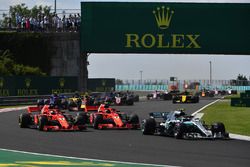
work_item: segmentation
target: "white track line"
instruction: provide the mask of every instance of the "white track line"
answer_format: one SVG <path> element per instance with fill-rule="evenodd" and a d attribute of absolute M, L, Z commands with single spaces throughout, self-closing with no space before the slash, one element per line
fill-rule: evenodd
<path fill-rule="evenodd" d="M 2 113 L 14 111 L 27 109 L 27 106 L 25 106 L 23 107 L 10 108 L 6 108 L 0 109 L 0 113 Z"/>
<path fill-rule="evenodd" d="M 203 110 L 211 105 L 212 105 L 220 100 L 221 99 L 217 99 L 217 100 L 210 103 L 201 108 L 192 114 L 192 116 L 196 116 L 195 115 Z"/>

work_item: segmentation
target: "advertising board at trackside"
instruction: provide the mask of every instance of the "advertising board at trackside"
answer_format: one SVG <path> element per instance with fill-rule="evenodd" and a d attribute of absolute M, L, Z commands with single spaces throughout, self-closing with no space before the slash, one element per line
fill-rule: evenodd
<path fill-rule="evenodd" d="M 81 51 L 91 53 L 165 53 L 188 54 L 250 54 L 250 49 L 249 45 L 250 37 L 250 24 L 249 20 L 250 16 L 250 4 L 232 3 L 170 3 L 166 2 L 162 3 L 156 2 L 81 2 L 82 17 L 81 34 Z"/>

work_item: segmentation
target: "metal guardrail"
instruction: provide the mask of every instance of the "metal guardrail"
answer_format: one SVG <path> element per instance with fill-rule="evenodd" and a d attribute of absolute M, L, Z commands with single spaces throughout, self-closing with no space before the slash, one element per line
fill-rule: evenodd
<path fill-rule="evenodd" d="M 50 97 L 50 95 L 38 95 L 34 96 L 12 96 L 0 97 L 0 106 L 8 106 L 25 105 L 31 105 L 36 104 L 38 99 L 45 99 Z M 70 97 L 74 94 L 72 93 L 68 93 L 70 94 L 63 94 Z"/>
<path fill-rule="evenodd" d="M 43 99 L 50 98 L 51 95 L 37 95 L 33 96 L 12 96 L 0 97 L 0 106 L 9 106 L 26 105 L 34 105 L 36 104 L 38 99 Z M 135 91 L 134 94 L 136 94 L 140 96 L 140 99 L 146 99 L 146 95 L 147 95 L 149 91 Z M 64 95 L 68 97 L 72 97 L 74 93 L 66 93 L 62 95 Z"/>
<path fill-rule="evenodd" d="M 4 97 L 0 97 L 0 106 L 8 106 L 23 105 L 27 105 L 36 104 L 37 100 L 40 99 L 49 98 L 49 95 L 42 95 L 40 96 L 12 96 Z"/>

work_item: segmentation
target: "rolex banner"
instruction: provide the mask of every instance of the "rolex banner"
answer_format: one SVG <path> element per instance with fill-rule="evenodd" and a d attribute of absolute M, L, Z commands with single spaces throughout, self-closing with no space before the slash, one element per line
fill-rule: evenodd
<path fill-rule="evenodd" d="M 82 17 L 81 28 L 81 51 L 91 53 L 167 53 L 190 54 L 250 54 L 250 4 L 228 3 L 229 4 L 221 3 L 159 3 L 139 2 L 135 3 L 129 2 L 81 2 Z"/>
<path fill-rule="evenodd" d="M 48 95 L 54 92 L 63 93 L 71 93 L 77 90 L 78 90 L 78 78 L 76 77 L 51 77 L 47 76 L 43 77 L 37 76 L 0 76 L 0 97 L 3 96 L 23 96 L 44 95 Z"/>

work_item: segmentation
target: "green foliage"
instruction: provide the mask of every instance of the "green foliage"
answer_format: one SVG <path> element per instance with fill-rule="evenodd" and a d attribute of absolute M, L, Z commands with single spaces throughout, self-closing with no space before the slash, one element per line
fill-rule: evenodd
<path fill-rule="evenodd" d="M 119 85 L 123 85 L 124 84 L 122 80 L 120 79 L 116 79 L 116 84 Z"/>
<path fill-rule="evenodd" d="M 36 67 L 26 66 L 22 64 L 18 64 L 13 60 L 12 55 L 9 50 L 1 51 L 0 49 L 0 75 L 6 76 L 21 75 L 36 75 L 45 76 L 46 74 L 42 72 L 40 68 Z"/>
<path fill-rule="evenodd" d="M 214 122 L 223 122 L 225 125 L 226 129 L 228 132 L 237 134 L 246 135 L 250 136 L 250 121 L 249 123 L 250 117 L 250 108 L 246 107 L 231 107 L 230 104 L 230 100 L 224 100 L 218 102 L 211 106 L 210 106 L 203 111 L 204 113 L 203 120 L 208 124 L 210 124 Z"/>
<path fill-rule="evenodd" d="M 0 50 L 8 50 L 11 52 L 12 56 L 17 64 L 22 64 L 26 66 L 31 66 L 38 67 L 44 72 L 48 74 L 50 73 L 50 56 L 54 51 L 54 47 L 51 47 L 52 44 L 50 38 L 51 37 L 46 34 L 42 33 L 27 33 L 7 32 L 0 32 Z"/>
<path fill-rule="evenodd" d="M 244 76 L 240 74 L 239 74 L 237 78 L 237 80 L 245 81 L 249 80 L 245 77 L 247 76 Z"/>

